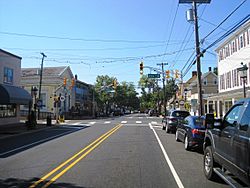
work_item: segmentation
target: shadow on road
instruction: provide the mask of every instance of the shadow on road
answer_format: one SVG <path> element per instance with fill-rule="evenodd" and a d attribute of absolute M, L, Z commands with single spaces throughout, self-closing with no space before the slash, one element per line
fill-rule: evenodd
<path fill-rule="evenodd" d="M 29 180 L 21 179 L 11 178 L 7 178 L 9 179 L 1 180 L 0 178 L 0 187 L 3 188 L 11 187 L 26 188 L 33 184 L 35 182 L 39 180 L 38 178 L 34 178 Z M 73 185 L 75 184 L 65 183 L 56 183 L 56 182 L 52 184 L 48 187 L 53 188 L 53 187 L 56 188 L 86 188 L 82 186 Z M 45 181 L 44 183 L 43 181 L 43 185 L 47 183 L 49 181 Z M 38 187 L 41 187 L 40 183 Z"/>
<path fill-rule="evenodd" d="M 0 146 L 0 158 L 6 158 L 13 155 L 26 150 L 34 147 L 49 141 L 59 138 L 89 127 L 89 126 L 84 125 L 80 125 L 70 126 L 65 125 L 65 126 L 52 127 L 48 129 L 40 130 L 39 131 L 27 134 L 18 135 L 11 137 L 3 139 L 1 139 Z"/>

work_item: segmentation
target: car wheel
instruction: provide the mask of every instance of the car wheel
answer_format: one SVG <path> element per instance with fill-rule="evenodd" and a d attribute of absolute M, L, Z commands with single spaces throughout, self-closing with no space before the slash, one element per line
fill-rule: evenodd
<path fill-rule="evenodd" d="M 176 130 L 175 139 L 177 142 L 181 142 L 180 141 L 178 137 L 178 131 Z"/>
<path fill-rule="evenodd" d="M 168 125 L 166 123 L 166 132 L 169 133 L 170 133 L 170 130 Z"/>
<path fill-rule="evenodd" d="M 163 122 L 162 130 L 166 130 L 166 124 L 165 127 Z"/>
<path fill-rule="evenodd" d="M 213 172 L 213 168 L 217 165 L 216 164 L 214 161 L 213 157 L 212 150 L 211 146 L 210 146 L 206 147 L 206 148 L 204 152 L 203 165 L 203 170 L 205 175 L 207 179 L 211 180 L 215 178 L 216 175 L 214 171 Z"/>
<path fill-rule="evenodd" d="M 186 151 L 190 150 L 189 141 L 189 139 L 187 135 L 186 134 L 184 141 L 184 144 L 185 150 L 188 150 Z"/>

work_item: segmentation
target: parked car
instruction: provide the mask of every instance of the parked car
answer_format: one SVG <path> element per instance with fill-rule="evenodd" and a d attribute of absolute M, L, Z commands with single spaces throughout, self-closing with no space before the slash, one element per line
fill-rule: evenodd
<path fill-rule="evenodd" d="M 156 110 L 152 109 L 153 110 L 149 110 L 148 115 L 151 116 L 159 116 L 158 112 Z"/>
<path fill-rule="evenodd" d="M 204 118 L 204 116 L 188 116 L 183 120 L 179 122 L 177 126 L 176 133 L 175 137 L 176 141 L 180 141 L 184 142 L 184 147 L 186 150 L 190 150 L 192 148 L 197 147 L 202 148 L 204 140 L 205 132 L 205 125 L 203 124 Z"/>
<path fill-rule="evenodd" d="M 181 120 L 185 118 L 191 114 L 187 111 L 181 110 L 170 110 L 167 115 L 167 116 L 163 118 L 162 123 L 163 127 L 162 128 L 164 131 L 165 129 L 167 133 L 171 132 L 175 132 L 176 130 L 177 125 L 179 120 Z"/>
<path fill-rule="evenodd" d="M 207 129 L 205 135 L 203 149 L 204 149 L 203 168 L 204 173 L 208 180 L 214 179 L 216 174 L 220 176 L 226 182 L 233 187 L 241 187 L 241 183 L 235 181 L 235 178 L 232 178 L 230 174 L 231 174 L 239 178 L 245 185 L 242 186 L 250 187 L 250 98 L 246 98 L 238 101 L 233 105 L 220 122 L 215 123 L 212 115 L 208 118 L 206 118 L 206 125 Z"/>

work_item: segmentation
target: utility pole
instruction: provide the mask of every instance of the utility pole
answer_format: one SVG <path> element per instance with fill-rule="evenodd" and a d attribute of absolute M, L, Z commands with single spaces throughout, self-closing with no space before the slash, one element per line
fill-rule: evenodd
<path fill-rule="evenodd" d="M 200 56 L 201 56 L 200 52 L 199 41 L 198 24 L 197 9 L 197 3 L 201 3 L 199 4 L 205 3 L 207 4 L 211 2 L 211 0 L 179 0 L 179 3 L 192 3 L 192 11 L 188 11 L 187 14 L 187 20 L 193 22 L 194 22 L 195 37 L 196 51 L 196 55 L 197 73 L 197 83 L 198 95 L 199 111 L 199 115 L 203 115 L 204 113 L 203 106 L 202 93 L 201 74 Z"/>
<path fill-rule="evenodd" d="M 197 73 L 197 83 L 198 95 L 199 111 L 199 115 L 203 115 L 204 114 L 203 109 L 202 89 L 201 77 L 201 73 L 200 56 L 200 48 L 199 44 L 200 44 L 199 40 L 198 25 L 197 10 L 196 1 L 194 1 L 192 2 L 193 8 L 194 21 L 195 35 L 196 51 L 196 55 Z"/>
<path fill-rule="evenodd" d="M 40 73 L 40 77 L 39 92 L 39 96 L 38 97 L 40 101 L 41 99 L 41 93 L 42 81 L 43 67 L 44 58 L 47 57 L 44 53 L 41 53 L 42 57 L 41 68 Z M 40 118 L 40 107 L 38 110 L 38 121 Z"/>
<path fill-rule="evenodd" d="M 164 112 L 165 118 L 167 116 L 166 105 L 166 98 L 165 83 L 164 69 L 164 65 L 169 65 L 166 63 L 161 63 L 156 65 L 161 65 L 162 67 L 162 78 L 163 84 L 164 98 Z"/>

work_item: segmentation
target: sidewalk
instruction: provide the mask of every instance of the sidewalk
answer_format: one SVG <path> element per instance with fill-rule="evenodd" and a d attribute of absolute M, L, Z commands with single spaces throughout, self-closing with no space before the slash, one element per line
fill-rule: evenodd
<path fill-rule="evenodd" d="M 25 123 L 26 122 L 20 121 L 20 122 L 15 124 L 1 125 L 0 128 L 0 139 L 6 138 L 9 137 L 20 134 L 29 133 L 43 129 L 51 127 L 46 125 L 46 121 L 39 121 L 41 120 L 37 121 L 37 125 L 35 129 L 28 129 L 28 128 Z M 55 124 L 55 122 L 52 122 L 52 126 L 56 125 Z"/>

